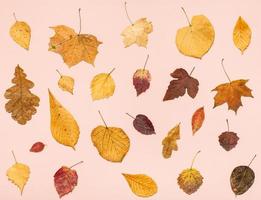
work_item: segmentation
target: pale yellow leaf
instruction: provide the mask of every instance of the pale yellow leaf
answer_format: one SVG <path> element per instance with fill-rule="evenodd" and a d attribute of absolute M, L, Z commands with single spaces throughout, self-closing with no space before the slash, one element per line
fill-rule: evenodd
<path fill-rule="evenodd" d="M 91 134 L 92 141 L 94 145 L 97 149 L 100 155 L 105 159 L 112 162 L 122 162 L 123 159 L 129 150 L 130 145 L 130 141 L 128 136 L 127 135 L 121 128 L 113 127 L 112 127 L 99 126 L 94 129 L 93 130 Z"/>
<path fill-rule="evenodd" d="M 251 39 L 251 35 L 252 33 L 250 28 L 246 21 L 240 16 L 238 19 L 234 28 L 233 35 L 233 40 L 235 45 L 243 54 L 244 50 L 246 50 L 250 43 Z"/>
<path fill-rule="evenodd" d="M 215 33 L 214 29 L 211 23 L 208 19 L 208 18 L 203 15 L 198 15 L 193 17 L 190 25 L 177 30 L 176 39 L 176 44 L 179 51 L 183 54 L 187 56 L 198 58 L 201 58 L 208 52 L 212 45 L 214 41 Z"/>
<path fill-rule="evenodd" d="M 60 75 L 60 80 L 59 78 L 58 84 L 59 88 L 72 94 L 73 94 L 74 86 L 74 79 L 72 77 L 63 75 L 57 70 Z"/>
<path fill-rule="evenodd" d="M 125 178 L 130 188 L 134 194 L 140 197 L 148 197 L 152 196 L 157 193 L 157 185 L 155 181 L 150 177 L 144 174 L 122 174 Z"/>
<path fill-rule="evenodd" d="M 92 99 L 94 100 L 98 100 L 106 98 L 108 98 L 114 94 L 115 88 L 115 84 L 113 79 L 110 74 L 106 73 L 101 73 L 97 75 L 92 79 L 91 86 L 91 91 Z"/>
<path fill-rule="evenodd" d="M 30 27 L 26 22 L 20 21 L 16 21 L 11 27 L 9 32 L 10 34 L 10 35 L 15 42 L 22 47 L 27 50 L 29 50 L 31 35 L 31 31 Z"/>
<path fill-rule="evenodd" d="M 74 150 L 74 146 L 77 144 L 80 132 L 79 127 L 76 120 L 74 118 L 70 112 L 59 103 L 50 91 L 49 92 L 50 109 L 51 121 L 51 130 L 53 138 L 59 143 L 73 148 Z"/>
<path fill-rule="evenodd" d="M 133 23 L 135 24 L 130 25 L 123 30 L 121 34 L 123 37 L 123 42 L 125 46 L 125 47 L 129 47 L 131 45 L 136 43 L 138 46 L 147 47 L 148 39 L 148 34 L 152 32 L 153 31 L 153 27 L 151 22 L 147 21 L 147 19 L 146 18 L 142 18 L 138 20 Z"/>
<path fill-rule="evenodd" d="M 20 163 L 16 163 L 8 169 L 6 174 L 9 180 L 18 187 L 22 194 L 24 187 L 26 184 L 29 178 L 30 174 L 30 169 L 27 165 Z"/>

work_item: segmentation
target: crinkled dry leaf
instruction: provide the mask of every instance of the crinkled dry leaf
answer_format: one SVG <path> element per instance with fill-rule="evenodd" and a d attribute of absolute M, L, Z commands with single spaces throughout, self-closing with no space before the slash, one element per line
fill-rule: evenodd
<path fill-rule="evenodd" d="M 39 152 L 43 151 L 43 150 L 45 146 L 46 145 L 41 142 L 37 142 L 35 143 L 34 143 L 30 149 L 30 152 L 38 153 Z"/>
<path fill-rule="evenodd" d="M 235 147 L 236 146 L 239 139 L 239 138 L 236 133 L 229 131 L 225 131 L 227 132 L 223 132 L 220 136 L 219 134 L 219 142 L 222 147 L 227 151 L 229 151 Z"/>
<path fill-rule="evenodd" d="M 146 175 L 142 174 L 124 174 L 124 173 L 122 174 L 128 183 L 128 184 L 130 188 L 134 194 L 140 197 L 148 197 L 152 196 L 157 193 L 157 185 L 155 181 L 150 177 Z"/>
<path fill-rule="evenodd" d="M 143 47 L 147 47 L 148 39 L 148 34 L 152 32 L 153 31 L 153 27 L 151 22 L 147 21 L 147 19 L 146 18 L 142 18 L 138 20 L 137 19 L 134 24 L 130 25 L 123 30 L 121 34 L 123 37 L 123 42 L 125 46 L 125 47 L 129 47 L 131 45 L 136 43 L 139 46 Z"/>
<path fill-rule="evenodd" d="M 80 132 L 77 122 L 68 110 L 62 106 L 49 90 L 50 111 L 51 119 L 51 130 L 53 138 L 59 143 L 73 148 L 73 150 L 76 144 L 77 144 Z"/>
<path fill-rule="evenodd" d="M 5 108 L 8 113 L 12 113 L 12 118 L 20 124 L 23 125 L 27 123 L 37 111 L 35 107 L 38 107 L 40 99 L 35 95 L 30 92 L 30 89 L 34 87 L 34 83 L 31 81 L 26 79 L 26 74 L 24 73 L 22 68 L 18 65 L 15 69 L 15 76 L 12 80 L 12 81 L 15 85 L 6 90 L 5 95 L 4 93 L 5 98 L 9 100 L 5 105 Z"/>
<path fill-rule="evenodd" d="M 191 194 L 197 191 L 202 184 L 203 182 L 203 178 L 199 171 L 197 169 L 193 168 L 189 168 L 182 171 L 178 178 L 178 183 L 181 189 L 186 193 L 190 195 Z"/>
<path fill-rule="evenodd" d="M 57 25 L 59 26 L 51 27 L 55 32 L 54 36 L 50 38 L 49 49 L 49 50 L 59 54 L 63 57 L 64 62 L 70 67 L 71 67 L 83 61 L 93 65 L 97 54 L 98 54 L 98 50 L 97 49 L 101 42 L 97 40 L 97 39 L 94 35 L 86 34 L 77 34 L 72 28 L 62 25 Z"/>
<path fill-rule="evenodd" d="M 150 70 L 143 69 L 140 69 L 136 70 L 136 71 L 133 76 L 133 84 L 136 90 L 137 94 L 138 97 L 141 93 L 145 92 L 150 86 L 151 76 L 151 75 L 149 71 Z"/>
<path fill-rule="evenodd" d="M 203 15 L 198 15 L 193 17 L 190 25 L 182 28 L 177 31 L 176 38 L 176 44 L 179 51 L 183 54 L 187 56 L 198 58 L 201 58 L 208 52 L 212 45 L 214 41 L 215 36 L 215 32 L 213 27 L 211 23 L 208 19 L 208 18 Z"/>
<path fill-rule="evenodd" d="M 74 79 L 72 77 L 63 75 L 57 70 L 60 75 L 60 80 L 59 78 L 58 84 L 59 88 L 72 94 L 73 94 L 74 86 Z"/>
<path fill-rule="evenodd" d="M 31 31 L 30 27 L 26 22 L 20 21 L 16 21 L 11 27 L 9 32 L 10 34 L 10 35 L 15 42 L 22 47 L 27 50 L 29 50 L 31 35 Z"/>
<path fill-rule="evenodd" d="M 74 170 L 65 166 L 63 166 L 55 173 L 54 178 L 54 183 L 56 190 L 59 195 L 60 198 L 69 193 L 73 191 L 74 187 L 77 186 L 78 178 L 77 172 Z"/>
<path fill-rule="evenodd" d="M 186 89 L 188 94 L 191 98 L 195 98 L 196 95 L 199 89 L 199 87 L 198 89 L 199 84 L 198 80 L 190 76 L 187 72 L 187 71 L 181 68 L 178 68 L 180 69 L 176 69 L 173 73 L 169 74 L 175 79 L 170 82 L 170 83 L 163 99 L 163 101 L 171 100 L 182 96 L 186 93 Z"/>
<path fill-rule="evenodd" d="M 173 150 L 176 151 L 178 150 L 178 148 L 176 140 L 180 139 L 180 123 L 177 125 L 169 131 L 167 136 L 163 139 L 162 143 L 163 147 L 162 153 L 164 158 L 170 158 Z"/>
<path fill-rule="evenodd" d="M 111 76 L 111 72 L 109 73 L 101 73 L 97 75 L 92 79 L 91 86 L 91 91 L 92 99 L 94 100 L 98 100 L 106 98 L 108 98 L 114 94 L 115 88 L 115 84 L 113 79 Z"/>
<path fill-rule="evenodd" d="M 233 40 L 235 45 L 242 53 L 246 50 L 249 45 L 251 41 L 251 37 L 252 33 L 250 28 L 246 21 L 240 16 L 238 19 L 234 28 L 233 35 Z"/>
<path fill-rule="evenodd" d="M 22 194 L 24 187 L 26 184 L 29 178 L 30 174 L 30 168 L 26 165 L 25 164 L 16 162 L 13 166 L 8 169 L 6 174 L 9 180 L 18 187 L 21 193 Z"/>
<path fill-rule="evenodd" d="M 236 113 L 239 107 L 242 106 L 241 98 L 242 96 L 249 97 L 253 97 L 251 91 L 251 89 L 246 86 L 247 80 L 240 79 L 240 80 L 231 81 L 231 82 L 218 85 L 215 89 L 211 90 L 213 91 L 217 91 L 217 93 L 214 98 L 214 108 L 223 104 L 226 103 L 228 104 L 228 108 L 230 111 L 230 109 L 234 111 Z"/>
<path fill-rule="evenodd" d="M 200 129 L 204 121 L 205 117 L 204 107 L 200 107 L 202 108 L 197 109 L 193 115 L 192 118 L 192 129 L 193 135 Z"/>
<path fill-rule="evenodd" d="M 127 135 L 121 128 L 113 127 L 97 126 L 97 127 L 93 129 L 91 135 L 92 141 L 94 145 L 97 149 L 101 157 L 109 161 L 114 162 L 122 162 L 123 159 L 129 150 L 130 145 L 130 141 L 128 136 Z"/>

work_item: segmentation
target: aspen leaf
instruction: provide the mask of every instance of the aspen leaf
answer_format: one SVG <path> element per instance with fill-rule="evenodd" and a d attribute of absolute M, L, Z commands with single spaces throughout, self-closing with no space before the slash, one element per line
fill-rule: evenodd
<path fill-rule="evenodd" d="M 59 143 L 73 148 L 73 150 L 76 144 L 77 144 L 80 132 L 79 127 L 76 121 L 69 111 L 61 105 L 58 101 L 53 95 L 49 89 L 50 112 L 51 118 L 51 130 L 53 138 Z"/>
<path fill-rule="evenodd" d="M 72 77 L 63 75 L 57 70 L 58 74 L 59 72 L 60 78 L 58 82 L 58 84 L 59 88 L 72 94 L 73 94 L 74 86 L 74 79 Z"/>
<path fill-rule="evenodd" d="M 40 101 L 39 97 L 31 93 L 30 89 L 34 87 L 34 83 L 26 78 L 26 75 L 23 70 L 18 64 L 15 69 L 14 77 L 11 82 L 15 84 L 15 85 L 6 90 L 4 95 L 6 99 L 10 100 L 5 104 L 5 108 L 8 113 L 11 113 L 12 118 L 20 124 L 23 125 L 27 123 L 27 121 L 31 120 L 32 116 L 32 115 L 36 114 L 37 111 L 35 107 L 39 107 L 39 101 Z"/>
<path fill-rule="evenodd" d="M 189 26 L 184 27 L 179 29 L 178 30 L 176 34 L 176 45 L 179 51 L 184 55 L 201 59 L 209 50 L 211 47 L 214 41 L 215 36 L 215 32 L 213 27 L 211 23 L 207 17 L 203 15 L 196 15 L 198 16 L 193 16 L 191 22 L 188 20 Z"/>
<path fill-rule="evenodd" d="M 68 66 L 68 67 L 72 67 L 82 61 L 84 61 L 90 64 L 94 65 L 95 58 L 98 53 L 98 47 L 101 43 L 94 35 L 86 34 L 80 34 L 76 33 L 73 29 L 67 26 L 63 25 L 57 25 L 59 26 L 51 27 L 55 32 L 54 36 L 50 38 L 49 47 L 49 51 L 51 51 L 61 55 L 62 56 L 64 61 Z"/>
<path fill-rule="evenodd" d="M 91 95 L 93 100 L 98 100 L 106 98 L 108 98 L 114 94 L 115 88 L 115 83 L 112 77 L 111 78 L 111 74 L 114 69 L 109 73 L 102 73 L 98 74 L 92 79 L 91 84 Z"/>
<path fill-rule="evenodd" d="M 194 113 L 192 117 L 192 129 L 193 135 L 200 129 L 204 121 L 205 117 L 204 107 L 200 107 L 202 108 L 197 109 Z"/>
<path fill-rule="evenodd" d="M 30 149 L 30 152 L 38 153 L 39 152 L 43 151 L 43 150 L 45 146 L 46 145 L 41 142 L 37 142 L 35 143 L 34 143 Z"/>
<path fill-rule="evenodd" d="M 176 140 L 180 139 L 180 123 L 177 125 L 169 131 L 167 136 L 163 139 L 162 143 L 163 147 L 162 154 L 164 158 L 170 158 L 173 150 L 176 151 L 178 150 L 178 148 Z"/>
<path fill-rule="evenodd" d="M 251 37 L 252 33 L 250 28 L 246 21 L 240 16 L 238 19 L 234 28 L 233 35 L 233 40 L 234 44 L 242 53 L 246 50 L 249 45 L 251 41 Z"/>
<path fill-rule="evenodd" d="M 25 22 L 16 20 L 16 21 L 11 27 L 9 33 L 11 37 L 16 43 L 22 47 L 27 50 L 29 50 L 31 35 L 31 29 L 29 25 Z"/>
<path fill-rule="evenodd" d="M 128 183 L 128 184 L 130 188 L 134 194 L 140 197 L 148 197 L 152 196 L 157 193 L 157 185 L 155 181 L 150 177 L 144 174 L 124 174 L 124 173 L 122 174 Z"/>

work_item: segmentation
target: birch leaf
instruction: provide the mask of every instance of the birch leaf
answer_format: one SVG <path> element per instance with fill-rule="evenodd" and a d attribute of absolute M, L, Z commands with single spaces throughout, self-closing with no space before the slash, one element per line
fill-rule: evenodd
<path fill-rule="evenodd" d="M 122 174 L 128 183 L 128 184 L 130 188 L 134 194 L 140 197 L 148 197 L 152 196 L 157 193 L 157 189 L 158 190 L 156 182 L 150 177 L 144 174 L 124 174 L 124 173 Z"/>
<path fill-rule="evenodd" d="M 250 28 L 246 21 L 240 16 L 238 19 L 234 28 L 233 35 L 233 40 L 234 44 L 242 53 L 246 50 L 249 45 L 251 41 L 251 37 L 252 33 Z"/>
<path fill-rule="evenodd" d="M 73 94 L 74 86 L 74 79 L 72 77 L 63 75 L 57 70 L 57 71 L 60 75 L 60 80 L 59 78 L 58 84 L 59 88 L 72 94 Z"/>
<path fill-rule="evenodd" d="M 77 144 L 80 132 L 77 122 L 69 111 L 60 104 L 49 90 L 50 111 L 51 119 L 51 130 L 53 138 L 59 143 L 73 148 L 73 150 L 76 144 Z"/>

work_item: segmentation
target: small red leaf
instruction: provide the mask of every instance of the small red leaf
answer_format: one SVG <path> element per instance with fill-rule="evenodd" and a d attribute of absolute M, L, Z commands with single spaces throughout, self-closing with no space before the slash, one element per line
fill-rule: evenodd
<path fill-rule="evenodd" d="M 155 134 L 155 132 L 154 127 L 152 123 L 148 118 L 147 116 L 140 114 L 138 115 L 137 115 L 133 122 L 133 125 L 136 130 L 145 135 L 148 135 Z"/>
<path fill-rule="evenodd" d="M 192 129 L 193 135 L 200 129 L 204 121 L 205 117 L 204 107 L 200 107 L 202 108 L 197 109 L 194 113 L 192 117 Z"/>
<path fill-rule="evenodd" d="M 236 146 L 239 139 L 239 138 L 236 133 L 232 132 L 231 132 L 225 131 L 227 132 L 223 132 L 219 137 L 219 142 L 222 147 L 227 151 L 229 151 L 235 147 Z"/>
<path fill-rule="evenodd" d="M 41 142 L 37 142 L 35 143 L 34 143 L 30 149 L 30 152 L 35 152 L 36 153 L 41 152 L 44 148 L 45 146 L 46 145 Z"/>
<path fill-rule="evenodd" d="M 139 69 L 134 73 L 133 78 L 133 84 L 136 90 L 137 94 L 138 97 L 141 93 L 145 92 L 150 86 L 151 76 L 151 75 L 149 71 L 145 69 Z"/>

